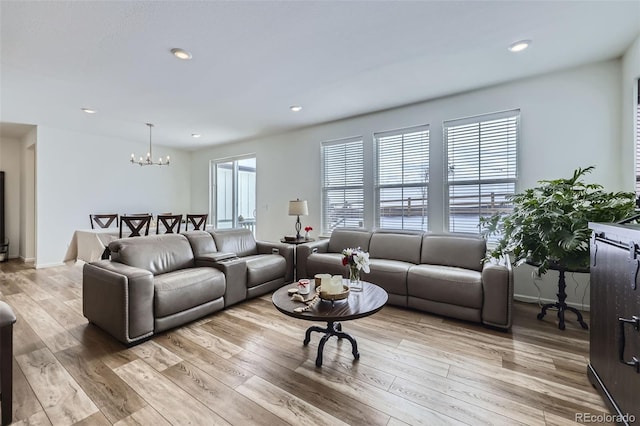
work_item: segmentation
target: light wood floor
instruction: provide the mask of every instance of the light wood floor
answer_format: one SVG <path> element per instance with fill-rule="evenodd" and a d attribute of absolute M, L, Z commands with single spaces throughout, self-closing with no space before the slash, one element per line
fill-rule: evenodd
<path fill-rule="evenodd" d="M 19 319 L 14 328 L 14 420 L 17 424 L 52 425 L 185 425 L 233 424 L 238 425 L 321 425 L 360 424 L 364 425 L 445 424 L 557 425 L 574 424 L 575 413 L 608 413 L 603 402 L 587 380 L 588 335 L 571 317 L 564 332 L 557 329 L 554 312 L 542 321 L 536 320 L 537 305 L 516 303 L 512 333 L 495 331 L 476 325 L 389 306 L 370 317 L 342 324 L 357 340 L 362 358 L 354 363 L 348 342 L 332 339 L 326 344 L 323 368 L 316 368 L 314 362 L 319 337 L 315 332 L 309 347 L 302 347 L 303 333 L 311 323 L 282 316 L 272 305 L 269 296 L 247 301 L 128 349 L 88 323 L 82 315 L 80 266 L 34 270 L 12 261 L 0 265 L 0 298 L 9 303 Z"/>

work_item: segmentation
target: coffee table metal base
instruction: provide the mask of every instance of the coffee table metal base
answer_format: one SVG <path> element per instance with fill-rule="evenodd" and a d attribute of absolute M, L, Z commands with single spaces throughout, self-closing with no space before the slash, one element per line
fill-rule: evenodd
<path fill-rule="evenodd" d="M 305 347 L 309 344 L 312 332 L 320 332 L 325 334 L 321 339 L 318 348 L 316 363 L 316 367 L 321 367 L 323 360 L 323 351 L 325 343 L 330 337 L 335 336 L 339 339 L 345 338 L 350 341 L 352 348 L 352 352 L 354 359 L 358 360 L 360 356 L 358 350 L 356 340 L 348 334 L 343 332 L 340 322 L 328 321 L 326 328 L 315 326 L 310 327 L 306 330 L 305 337 L 303 344 Z"/>

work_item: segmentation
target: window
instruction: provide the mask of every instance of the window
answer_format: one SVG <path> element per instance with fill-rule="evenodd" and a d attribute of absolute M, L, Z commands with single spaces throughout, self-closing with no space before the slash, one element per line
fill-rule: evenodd
<path fill-rule="evenodd" d="M 517 177 L 517 148 L 519 136 L 519 110 L 479 116 L 463 119 L 443 122 L 447 161 L 447 192 L 448 228 L 450 232 L 480 233 L 480 218 L 490 216 L 496 213 L 506 214 L 512 211 L 512 205 L 508 197 L 514 194 Z"/>
<path fill-rule="evenodd" d="M 376 158 L 376 180 L 375 187 L 376 223 L 378 227 L 383 228 L 427 230 L 427 209 L 429 170 L 429 129 L 427 125 L 374 134 Z"/>
<path fill-rule="evenodd" d="M 213 178 L 212 193 L 211 199 L 215 202 L 212 207 L 215 227 L 221 229 L 239 227 L 245 227 L 251 230 L 255 236 L 256 190 L 256 157 L 243 157 L 245 158 L 229 159 L 213 161 L 211 174 Z"/>
<path fill-rule="evenodd" d="M 321 147 L 322 169 L 322 234 L 330 234 L 335 228 L 346 227 L 362 227 L 364 218 L 364 168 L 363 141 L 361 137 L 323 142 Z"/>

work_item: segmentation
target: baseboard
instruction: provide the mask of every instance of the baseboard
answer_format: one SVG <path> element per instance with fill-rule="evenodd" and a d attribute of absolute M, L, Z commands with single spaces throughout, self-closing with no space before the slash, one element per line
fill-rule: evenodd
<path fill-rule="evenodd" d="M 19 259 L 24 263 L 30 263 L 35 264 L 35 258 L 26 258 L 22 256 L 19 256 Z"/>
<path fill-rule="evenodd" d="M 514 300 L 520 301 L 528 303 L 537 303 L 539 302 L 543 304 L 554 303 L 558 300 L 553 300 L 544 298 L 540 298 L 532 296 L 518 294 L 514 294 Z M 581 311 L 590 311 L 590 305 L 570 302 L 566 302 L 567 305 L 575 308 Z"/>

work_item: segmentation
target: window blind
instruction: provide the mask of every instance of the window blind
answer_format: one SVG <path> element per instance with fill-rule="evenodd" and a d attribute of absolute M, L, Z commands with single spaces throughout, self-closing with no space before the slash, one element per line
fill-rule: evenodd
<path fill-rule="evenodd" d="M 515 186 L 517 178 L 517 148 L 519 136 L 519 109 L 500 113 L 483 115 L 460 120 L 447 121 L 443 123 L 447 160 L 447 179 L 448 229 L 452 232 L 480 233 L 480 217 L 489 217 L 495 213 L 506 214 L 512 211 L 513 207 L 509 199 L 515 192 Z M 500 236 L 494 236 L 492 240 L 497 240 Z"/>
<path fill-rule="evenodd" d="M 350 227 L 362 227 L 364 219 L 364 166 L 363 139 L 359 137 L 321 143 L 322 171 L 322 234 L 330 234 L 335 228 Z"/>
<path fill-rule="evenodd" d="M 428 230 L 428 215 L 429 145 L 429 125 L 423 125 L 388 132 L 374 133 L 376 160 L 376 172 L 375 195 L 376 225 L 380 228 Z"/>

